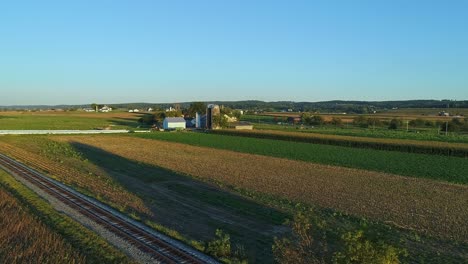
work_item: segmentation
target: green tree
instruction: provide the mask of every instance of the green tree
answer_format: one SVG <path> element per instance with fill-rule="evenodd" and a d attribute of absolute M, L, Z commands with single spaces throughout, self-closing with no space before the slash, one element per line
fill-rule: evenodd
<path fill-rule="evenodd" d="M 343 251 L 335 253 L 333 257 L 333 262 L 336 264 L 350 264 L 354 263 L 377 264 L 395 264 L 400 263 L 399 256 L 407 253 L 404 251 L 383 243 L 373 243 L 365 238 L 364 233 L 361 229 L 360 231 L 350 232 L 343 235 L 342 238 L 345 243 L 345 247 Z"/>
<path fill-rule="evenodd" d="M 323 125 L 325 122 L 323 117 L 318 115 L 314 115 L 312 118 L 311 123 L 313 125 Z"/>
<path fill-rule="evenodd" d="M 205 114 L 206 112 L 207 107 L 206 103 L 202 102 L 195 102 L 191 103 L 187 111 L 187 114 L 192 117 L 196 117 L 195 116 L 197 112 L 201 114 Z"/>
<path fill-rule="evenodd" d="M 233 110 L 231 108 L 227 107 L 224 107 L 220 109 L 220 111 L 221 115 L 227 114 L 225 115 L 231 115 Z"/>
<path fill-rule="evenodd" d="M 303 113 L 301 116 L 302 121 L 304 124 L 311 125 L 320 125 L 324 124 L 324 119 L 322 116 L 318 115 L 312 115 L 309 113 Z"/>
<path fill-rule="evenodd" d="M 330 120 L 330 124 L 337 126 L 342 126 L 343 123 L 341 118 L 337 117 L 333 117 L 331 121 Z"/>
<path fill-rule="evenodd" d="M 323 258 L 317 255 L 317 250 L 319 247 L 323 247 L 322 253 L 326 252 L 325 247 L 315 242 L 312 235 L 312 224 L 308 215 L 300 212 L 294 216 L 294 220 L 286 223 L 292 230 L 290 237 L 276 238 L 274 239 L 274 243 L 272 247 L 274 257 L 277 262 L 281 264 L 307 264 L 324 263 Z"/>
<path fill-rule="evenodd" d="M 183 116 L 182 112 L 179 110 L 175 110 L 177 111 L 172 111 L 164 112 L 164 117 L 179 117 Z"/>
<path fill-rule="evenodd" d="M 172 111 L 166 112 L 160 111 L 162 112 L 157 112 L 151 115 L 151 118 L 145 117 L 144 115 L 141 119 L 140 117 L 141 122 L 148 124 L 162 124 L 163 120 L 167 117 L 181 117 L 182 115 L 181 111 Z"/>
<path fill-rule="evenodd" d="M 301 118 L 302 122 L 305 124 L 311 125 L 310 124 L 312 120 L 312 115 L 309 113 L 302 113 Z"/>
<path fill-rule="evenodd" d="M 451 132 L 468 131 L 468 126 L 467 121 L 460 118 L 454 118 L 450 121 L 448 121 L 448 124 L 444 122 L 441 126 L 441 131 L 447 131 Z"/>
<path fill-rule="evenodd" d="M 146 114 L 142 116 L 138 121 L 140 123 L 148 125 L 154 125 L 152 124 L 157 123 L 157 120 L 155 119 L 155 115 L 150 114 Z"/>
<path fill-rule="evenodd" d="M 395 119 L 395 118 L 390 121 L 389 126 L 388 128 L 391 129 L 396 129 L 400 128 L 403 124 L 402 120 L 398 119 Z"/>
<path fill-rule="evenodd" d="M 353 124 L 360 127 L 365 128 L 369 127 L 368 120 L 365 116 L 358 116 L 353 119 Z"/>
<path fill-rule="evenodd" d="M 232 110 L 232 115 L 238 119 L 236 120 L 240 120 L 240 119 L 242 115 L 240 111 L 238 110 L 234 110 L 233 112 Z"/>
<path fill-rule="evenodd" d="M 219 115 L 213 115 L 212 119 L 213 121 L 213 128 L 227 128 L 229 124 L 228 125 L 228 121 L 226 117 Z"/>
<path fill-rule="evenodd" d="M 425 126 L 426 122 L 426 121 L 420 118 L 419 118 L 409 121 L 409 125 L 413 127 L 421 127 Z"/>
<path fill-rule="evenodd" d="M 206 253 L 215 256 L 219 258 L 226 258 L 231 256 L 231 248 L 230 235 L 225 233 L 220 229 L 217 229 L 215 233 L 215 239 L 209 242 L 208 243 L 206 247 Z"/>

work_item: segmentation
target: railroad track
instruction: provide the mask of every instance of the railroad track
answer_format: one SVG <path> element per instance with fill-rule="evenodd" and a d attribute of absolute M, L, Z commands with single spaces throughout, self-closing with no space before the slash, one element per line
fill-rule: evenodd
<path fill-rule="evenodd" d="M 128 218 L 89 197 L 80 194 L 66 186 L 50 178 L 7 156 L 0 154 L 0 166 L 10 173 L 23 178 L 80 213 L 86 216 L 142 251 L 150 255 L 156 261 L 162 263 L 180 263 L 187 264 L 210 263 L 220 263 L 210 257 L 177 241 L 151 230 L 147 227 Z"/>

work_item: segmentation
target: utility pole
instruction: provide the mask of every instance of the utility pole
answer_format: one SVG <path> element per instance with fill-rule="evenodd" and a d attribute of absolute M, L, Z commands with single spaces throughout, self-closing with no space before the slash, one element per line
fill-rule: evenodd
<path fill-rule="evenodd" d="M 409 129 L 409 122 L 407 119 L 406 126 L 406 130 L 408 133 Z"/>
<path fill-rule="evenodd" d="M 445 134 L 447 137 L 448 133 L 448 121 L 446 121 L 446 129 Z"/>

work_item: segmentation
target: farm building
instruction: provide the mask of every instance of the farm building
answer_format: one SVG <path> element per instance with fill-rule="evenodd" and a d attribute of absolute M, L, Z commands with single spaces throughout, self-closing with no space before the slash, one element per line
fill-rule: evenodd
<path fill-rule="evenodd" d="M 247 122 L 234 122 L 229 124 L 229 127 L 238 130 L 251 130 L 253 129 L 253 125 Z"/>
<path fill-rule="evenodd" d="M 293 117 L 291 116 L 287 118 L 287 121 L 290 123 L 296 124 L 301 122 L 302 121 L 301 117 Z"/>
<path fill-rule="evenodd" d="M 184 129 L 186 128 L 186 122 L 184 118 L 180 117 L 166 117 L 163 122 L 163 127 L 165 130 Z"/>
<path fill-rule="evenodd" d="M 112 108 L 107 106 L 106 104 L 105 106 L 104 106 L 98 110 L 100 111 L 98 112 L 108 112 L 112 111 Z"/>

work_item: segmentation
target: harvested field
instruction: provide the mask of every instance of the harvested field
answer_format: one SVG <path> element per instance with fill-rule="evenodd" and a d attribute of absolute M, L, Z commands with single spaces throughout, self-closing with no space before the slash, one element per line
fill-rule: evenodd
<path fill-rule="evenodd" d="M 62 136 L 53 138 L 59 141 L 74 142 L 91 146 L 128 159 L 155 165 L 178 172 L 191 175 L 208 180 L 214 180 L 222 183 L 278 196 L 292 200 L 334 209 L 354 215 L 386 222 L 396 226 L 434 236 L 468 242 L 468 210 L 465 205 L 468 200 L 468 187 L 429 180 L 403 177 L 389 174 L 346 168 L 321 165 L 284 159 L 190 146 L 182 144 L 118 136 Z"/>
<path fill-rule="evenodd" d="M 0 148 L 3 153 L 24 161 L 28 164 L 34 167 L 51 174 L 58 180 L 68 185 L 74 186 L 80 190 L 85 190 L 89 194 L 99 194 L 98 199 L 105 200 L 120 210 L 137 211 L 144 213 L 149 213 L 148 209 L 144 205 L 140 198 L 126 190 L 121 186 L 117 184 L 107 177 L 105 172 L 96 167 L 90 166 L 79 168 L 75 168 L 65 165 L 63 160 L 54 162 L 43 155 L 39 155 L 19 147 L 2 142 L 0 142 Z M 62 159 L 66 160 L 67 156 L 63 156 Z M 28 148 L 35 147 L 30 145 Z"/>
<path fill-rule="evenodd" d="M 41 222 L 26 209 L 10 194 L 0 187 L 0 262 L 5 263 L 29 263 L 32 261 L 36 263 L 86 263 L 85 257 L 66 242 L 63 238 Z M 4 172 L 0 171 L 0 174 Z"/>
<path fill-rule="evenodd" d="M 129 207 L 125 211 L 128 215 L 144 222 L 164 233 L 202 250 L 205 242 L 213 239 L 216 229 L 221 229 L 230 234 L 234 250 L 240 245 L 244 246 L 249 262 L 273 263 L 271 248 L 273 237 L 283 234 L 287 230 L 282 225 L 288 215 L 257 203 L 195 179 L 155 166 L 127 159 L 89 145 L 52 141 L 59 137 L 45 136 L 29 136 L 23 137 L 5 136 L 0 139 L 0 149 L 13 155 L 18 159 L 62 181 L 80 182 L 79 190 L 98 198 L 104 202 L 118 208 Z M 131 206 L 128 193 L 132 194 L 131 199 L 136 198 L 138 203 Z M 67 167 L 68 171 L 58 170 Z M 106 188 L 110 186 L 117 186 L 113 189 Z"/>
<path fill-rule="evenodd" d="M 168 141 L 203 147 L 228 150 L 244 153 L 255 154 L 328 165 L 375 171 L 413 177 L 432 179 L 460 184 L 468 184 L 468 164 L 464 158 L 435 155 L 421 154 L 358 148 L 299 142 L 290 142 L 282 140 L 266 139 L 223 135 L 208 133 L 162 133 L 131 134 L 131 136 L 149 139 Z"/>

